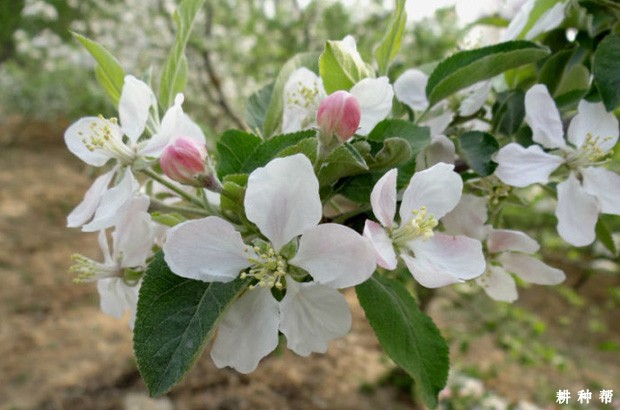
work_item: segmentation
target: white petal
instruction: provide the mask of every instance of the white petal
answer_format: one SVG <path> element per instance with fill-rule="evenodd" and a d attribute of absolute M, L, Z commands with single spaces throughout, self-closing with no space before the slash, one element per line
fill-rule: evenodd
<path fill-rule="evenodd" d="M 422 122 L 421 125 L 429 127 L 430 129 L 431 136 L 436 135 L 443 134 L 452 121 L 454 117 L 454 112 L 450 111 L 447 105 L 441 103 L 438 105 L 445 105 L 442 112 L 430 119 Z"/>
<path fill-rule="evenodd" d="M 293 280 L 287 281 L 286 295 L 280 303 L 281 320 L 280 325 L 280 330 L 287 338 L 287 347 L 302 356 L 308 356 L 311 352 L 323 353 L 327 351 L 329 340 L 344 336 L 350 330 L 352 321 L 351 314 L 347 303 L 343 296 L 335 289 L 316 283 L 298 283 Z"/>
<path fill-rule="evenodd" d="M 583 178 L 583 188 L 587 193 L 596 197 L 599 201 L 602 213 L 620 215 L 620 175 L 616 173 L 600 167 L 589 167 L 581 170 Z"/>
<path fill-rule="evenodd" d="M 529 18 L 529 16 L 534 6 L 535 0 L 527 0 L 522 6 L 519 11 L 514 17 L 510 23 L 508 27 L 501 37 L 501 42 L 506 41 L 515 40 L 523 30 Z"/>
<path fill-rule="evenodd" d="M 114 246 L 114 252 L 121 260 L 121 267 L 134 267 L 144 265 L 153 245 L 155 232 L 151 217 L 146 211 L 150 201 L 147 195 L 142 195 L 131 201 L 120 225 L 117 226 L 113 234 Z"/>
<path fill-rule="evenodd" d="M 141 134 L 143 133 L 149 116 L 149 111 L 155 100 L 153 93 L 148 85 L 132 76 L 128 74 L 125 78 L 119 102 L 119 114 L 121 126 L 124 132 L 133 143 L 136 143 Z"/>
<path fill-rule="evenodd" d="M 525 120 L 532 130 L 532 137 L 534 141 L 547 148 L 564 148 L 566 144 L 563 137 L 564 134 L 560 114 L 546 86 L 541 84 L 537 84 L 529 89 L 525 96 Z"/>
<path fill-rule="evenodd" d="M 485 80 L 475 84 L 462 91 L 467 97 L 461 102 L 459 109 L 459 114 L 462 116 L 470 116 L 477 112 L 485 103 L 492 86 L 492 80 Z"/>
<path fill-rule="evenodd" d="M 131 310 L 135 316 L 138 297 L 139 286 L 129 286 L 120 278 L 105 278 L 97 281 L 97 287 L 100 297 L 100 308 L 102 312 L 115 318 L 120 319 L 127 310 Z"/>
<path fill-rule="evenodd" d="M 407 105 L 414 111 L 424 111 L 428 106 L 428 102 L 425 91 L 428 80 L 428 76 L 420 70 L 414 69 L 408 69 L 399 76 L 394 83 L 394 91 L 397 99 L 401 102 Z"/>
<path fill-rule="evenodd" d="M 422 285 L 429 288 L 435 288 L 472 279 L 482 274 L 485 270 L 486 264 L 480 241 L 462 236 L 450 236 L 442 234 L 437 234 L 427 241 L 417 240 L 408 244 L 415 256 L 400 254 L 416 280 Z"/>
<path fill-rule="evenodd" d="M 516 274 L 522 279 L 527 282 L 542 285 L 555 285 L 565 281 L 565 275 L 563 271 L 549 266 L 537 259 L 528 255 L 510 252 L 500 255 L 499 260 L 505 269 Z"/>
<path fill-rule="evenodd" d="M 250 266 L 249 258 L 255 256 L 244 243 L 241 236 L 230 223 L 218 217 L 208 217 L 202 219 L 187 221 L 175 226 L 168 231 L 167 240 L 163 248 L 166 263 L 174 273 L 182 277 L 210 282 L 228 282 L 238 277 L 240 271 Z"/>
<path fill-rule="evenodd" d="M 87 232 L 93 232 L 99 230 L 108 228 L 119 223 L 122 219 L 124 210 L 135 194 L 138 190 L 139 186 L 130 169 L 126 168 L 124 177 L 118 185 L 108 190 L 102 195 L 100 203 L 91 222 L 82 226 L 82 231 Z"/>
<path fill-rule="evenodd" d="M 301 67 L 293 72 L 285 84 L 283 94 L 284 103 L 282 123 L 282 133 L 288 133 L 295 132 L 312 126 L 316 121 L 316 112 L 320 102 L 326 95 L 321 80 L 315 73 L 304 67 Z"/>
<path fill-rule="evenodd" d="M 454 164 L 456 156 L 455 144 L 447 137 L 444 135 L 440 134 L 438 135 L 432 135 L 430 144 L 426 148 L 423 153 L 425 157 L 424 162 L 425 167 L 420 169 L 420 170 L 428 168 L 441 162 L 448 164 Z"/>
<path fill-rule="evenodd" d="M 98 177 L 84 195 L 84 200 L 67 216 L 67 227 L 79 227 L 81 226 L 91 219 L 100 203 L 102 197 L 107 190 L 109 184 L 115 174 L 116 170 L 114 169 Z"/>
<path fill-rule="evenodd" d="M 104 165 L 112 156 L 100 150 L 89 150 L 85 144 L 85 140 L 90 140 L 93 127 L 100 128 L 110 127 L 111 131 L 116 134 L 119 139 L 122 138 L 122 133 L 119 127 L 109 121 L 96 117 L 84 117 L 72 124 L 65 132 L 64 137 L 66 145 L 71 152 L 87 164 L 98 167 Z"/>
<path fill-rule="evenodd" d="M 370 241 L 375 253 L 377 265 L 389 270 L 394 270 L 397 265 L 397 260 L 393 245 L 391 240 L 386 233 L 384 228 L 380 225 L 370 220 L 366 220 L 363 235 Z"/>
<path fill-rule="evenodd" d="M 540 146 L 534 144 L 525 149 L 521 145 L 514 143 L 510 143 L 501 149 L 495 156 L 494 161 L 499 164 L 494 174 L 506 184 L 518 187 L 525 187 L 535 183 L 547 184 L 550 174 L 562 164 L 563 160 L 560 156 L 545 153 Z"/>
<path fill-rule="evenodd" d="M 218 368 L 229 366 L 242 373 L 249 373 L 255 370 L 260 360 L 275 349 L 278 343 L 279 308 L 277 302 L 271 294 L 270 289 L 257 288 L 248 291 L 238 300 L 234 302 L 230 308 L 224 315 L 218 327 L 218 333 L 211 351 L 211 357 Z"/>
<path fill-rule="evenodd" d="M 277 158 L 271 161 L 264 167 L 258 168 L 251 173 L 248 180 L 244 203 L 247 218 L 256 224 L 260 230 L 271 242 L 276 251 L 295 237 L 301 234 L 307 229 L 317 225 L 322 215 L 322 207 L 319 195 L 319 186 L 311 163 L 302 153 L 283 158 Z"/>
<path fill-rule="evenodd" d="M 501 267 L 494 266 L 490 266 L 486 274 L 476 279 L 476 281 L 484 290 L 487 295 L 492 299 L 498 301 L 508 302 L 512 303 L 518 299 L 518 294 L 515 279 Z"/>
<path fill-rule="evenodd" d="M 532 40 L 540 34 L 552 30 L 560 25 L 564 19 L 565 15 L 565 10 L 568 2 L 559 2 L 540 16 L 532 27 L 525 36 L 525 40 Z"/>
<path fill-rule="evenodd" d="M 426 207 L 428 213 L 433 215 L 438 220 L 457 205 L 461 196 L 463 184 L 461 177 L 453 171 L 454 166 L 449 164 L 439 163 L 428 169 L 415 173 L 404 193 L 400 209 L 401 225 L 413 218 L 413 211 Z"/>
<path fill-rule="evenodd" d="M 607 112 L 602 103 L 592 103 L 582 100 L 579 104 L 578 109 L 578 113 L 572 120 L 568 129 L 568 140 L 577 147 L 581 147 L 589 134 L 594 138 L 599 138 L 597 146 L 605 152 L 609 151 L 614 147 L 618 140 L 619 132 L 619 122 L 613 112 Z"/>
<path fill-rule="evenodd" d="M 290 260 L 291 264 L 302 268 L 309 272 L 316 282 L 335 288 L 342 288 L 354 286 L 367 280 L 372 274 L 376 267 L 376 262 L 373 249 L 369 241 L 350 228 L 337 224 L 328 223 L 319 225 L 306 231 L 300 238 L 298 251 L 294 258 Z"/>
<path fill-rule="evenodd" d="M 492 229 L 489 233 L 487 245 L 489 253 L 497 253 L 507 251 L 513 251 L 522 252 L 530 254 L 537 252 L 540 247 L 538 242 L 523 232 L 512 230 L 508 230 Z"/>
<path fill-rule="evenodd" d="M 346 35 L 340 42 L 344 47 L 346 51 L 348 51 L 352 56 L 355 59 L 359 62 L 363 64 L 363 61 L 357 49 L 356 41 L 354 37 L 351 35 Z"/>
<path fill-rule="evenodd" d="M 458 205 L 441 219 L 447 233 L 451 235 L 464 235 L 475 239 L 482 240 L 487 236 L 487 229 L 484 224 L 487 219 L 487 202 L 486 198 L 476 196 L 469 194 L 464 194 Z"/>
<path fill-rule="evenodd" d="M 361 135 L 366 135 L 381 121 L 386 118 L 391 111 L 394 92 L 386 76 L 377 78 L 367 78 L 360 81 L 351 88 L 350 93 L 356 97 L 359 103 L 361 112 L 360 127 L 357 133 Z"/>
<path fill-rule="evenodd" d="M 587 193 L 572 172 L 568 179 L 557 186 L 558 203 L 555 214 L 558 220 L 557 229 L 560 236 L 569 243 L 575 246 L 585 246 L 591 244 L 595 239 L 595 226 L 598 218 L 599 210 L 599 206 L 597 198 Z"/>
<path fill-rule="evenodd" d="M 383 226 L 390 228 L 392 227 L 396 210 L 396 206 L 397 198 L 396 199 L 397 189 L 396 185 L 397 181 L 397 169 L 392 169 L 385 174 L 374 186 L 370 198 L 373 212 L 375 216 Z"/>

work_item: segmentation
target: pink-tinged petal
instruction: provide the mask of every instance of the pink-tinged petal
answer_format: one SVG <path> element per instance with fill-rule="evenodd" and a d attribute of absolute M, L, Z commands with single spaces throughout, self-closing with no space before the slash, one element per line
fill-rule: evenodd
<path fill-rule="evenodd" d="M 223 317 L 218 328 L 218 333 L 211 351 L 211 357 L 218 368 L 229 366 L 244 374 L 250 373 L 255 370 L 260 360 L 274 350 L 278 344 L 279 308 L 278 303 L 271 294 L 270 289 L 264 288 L 256 288 L 245 293 L 239 300 L 235 301 Z"/>
<path fill-rule="evenodd" d="M 397 193 L 397 189 L 396 185 L 397 181 L 397 169 L 392 169 L 385 174 L 375 185 L 372 190 L 370 198 L 373 212 L 375 216 L 384 227 L 391 228 L 393 225 L 394 218 L 396 211 Z"/>
<path fill-rule="evenodd" d="M 397 99 L 408 106 L 415 111 L 424 111 L 428 106 L 428 102 L 425 91 L 428 80 L 428 76 L 420 70 L 414 69 L 408 69 L 399 76 L 394 83 L 394 91 Z"/>
<path fill-rule="evenodd" d="M 122 132 L 118 126 L 106 120 L 96 117 L 84 117 L 72 124 L 65 132 L 64 137 L 66 145 L 71 152 L 87 164 L 98 167 L 103 165 L 111 158 L 110 154 L 100 150 L 91 150 L 87 148 L 87 144 L 90 140 L 93 133 L 93 128 L 102 129 L 100 128 L 110 127 L 111 132 L 116 134 L 117 138 L 122 139 Z"/>
<path fill-rule="evenodd" d="M 540 247 L 538 242 L 523 232 L 512 230 L 508 230 L 492 229 L 489 233 L 487 245 L 489 253 L 497 253 L 507 251 L 513 251 L 522 252 L 530 254 L 537 252 Z"/>
<path fill-rule="evenodd" d="M 98 177 L 84 195 L 84 200 L 67 216 L 67 227 L 80 227 L 92 218 L 100 202 L 102 197 L 107 190 L 108 186 L 116 172 L 116 168 Z"/>
<path fill-rule="evenodd" d="M 413 256 L 404 253 L 400 255 L 416 280 L 422 285 L 429 288 L 435 288 L 472 279 L 479 276 L 485 271 L 486 265 L 480 241 L 463 236 L 452 236 L 441 234 L 437 234 L 426 241 L 420 240 L 412 241 L 408 245 L 413 252 Z"/>
<path fill-rule="evenodd" d="M 207 217 L 202 219 L 187 221 L 175 226 L 168 231 L 166 243 L 163 248 L 166 263 L 175 274 L 182 277 L 209 282 L 228 282 L 238 278 L 240 271 L 252 265 L 249 259 L 256 256 L 244 243 L 241 236 L 230 223 L 218 217 Z"/>
<path fill-rule="evenodd" d="M 293 280 L 288 280 L 285 296 L 280 303 L 281 320 L 280 325 L 280 331 L 287 337 L 287 347 L 299 355 L 306 356 L 314 352 L 323 354 L 327 351 L 329 340 L 344 336 L 350 330 L 352 321 L 350 310 L 346 301 L 338 290 L 313 282 L 307 283 L 298 283 Z"/>
<path fill-rule="evenodd" d="M 487 202 L 486 198 L 476 196 L 469 194 L 464 194 L 456 207 L 442 218 L 442 222 L 447 234 L 454 235 L 464 235 L 475 239 L 482 240 L 487 236 L 488 230 L 484 224 L 487 219 Z"/>
<path fill-rule="evenodd" d="M 583 178 L 583 187 L 586 192 L 596 197 L 599 201 L 602 213 L 620 215 L 620 175 L 616 173 L 600 167 L 589 167 L 581 170 Z"/>
<path fill-rule="evenodd" d="M 394 92 L 387 76 L 378 78 L 366 78 L 357 83 L 351 88 L 350 93 L 355 96 L 359 103 L 361 114 L 359 129 L 357 133 L 361 135 L 368 135 L 373 128 L 381 121 L 385 119 L 391 111 Z"/>
<path fill-rule="evenodd" d="M 415 173 L 411 179 L 409 184 L 404 193 L 400 209 L 401 225 L 413 218 L 413 211 L 426 207 L 428 213 L 438 220 L 455 207 L 458 203 L 461 196 L 463 185 L 461 177 L 453 171 L 454 166 L 449 164 L 439 163 L 426 170 Z"/>
<path fill-rule="evenodd" d="M 462 91 L 466 96 L 459 108 L 459 112 L 460 116 L 469 116 L 475 114 L 484 104 L 492 87 L 492 80 L 486 80 L 477 83 Z"/>
<path fill-rule="evenodd" d="M 284 104 L 282 122 L 282 133 L 290 133 L 302 130 L 310 127 L 314 125 L 317 110 L 320 102 L 326 95 L 320 78 L 314 72 L 302 66 L 291 74 L 284 87 L 283 95 Z"/>
<path fill-rule="evenodd" d="M 295 237 L 301 234 L 307 229 L 317 225 L 322 217 L 322 207 L 319 195 L 319 185 L 312 166 L 308 158 L 301 154 L 283 158 L 277 158 L 271 161 L 264 167 L 258 168 L 250 174 L 247 185 L 244 202 L 247 218 L 256 224 L 260 230 L 271 242 L 276 251 Z"/>
<path fill-rule="evenodd" d="M 342 225 L 329 223 L 319 225 L 306 231 L 300 238 L 298 251 L 294 258 L 290 260 L 290 264 L 303 268 L 311 274 L 315 281 L 333 288 L 344 288 L 354 286 L 367 280 L 372 274 L 377 266 L 373 249 L 368 240 L 353 230 Z"/>
<path fill-rule="evenodd" d="M 541 84 L 537 84 L 529 89 L 525 96 L 525 120 L 532 130 L 532 137 L 534 141 L 547 148 L 565 148 L 566 144 L 563 137 L 564 133 L 559 112 L 546 86 Z"/>
<path fill-rule="evenodd" d="M 587 193 L 575 176 L 572 172 L 568 179 L 557 186 L 557 191 L 558 201 L 555 214 L 558 220 L 557 229 L 560 236 L 567 242 L 575 246 L 585 246 L 591 244 L 595 239 L 595 227 L 600 209 L 597 198 Z"/>
<path fill-rule="evenodd" d="M 538 36 L 539 34 L 553 30 L 561 24 L 565 16 L 565 12 L 568 2 L 561 2 L 557 3 L 551 8 L 546 11 L 540 16 L 532 27 L 525 36 L 525 40 L 531 40 Z"/>
<path fill-rule="evenodd" d="M 100 308 L 102 312 L 115 318 L 120 319 L 128 309 L 130 310 L 134 319 L 130 321 L 130 327 L 133 327 L 138 298 L 139 285 L 130 286 L 126 284 L 122 278 L 105 278 L 97 281 L 97 287 L 100 297 Z"/>
<path fill-rule="evenodd" d="M 82 231 L 87 232 L 92 232 L 111 227 L 118 224 L 122 219 L 125 210 L 131 200 L 137 192 L 139 187 L 138 183 L 135 179 L 130 169 L 126 168 L 124 178 L 114 187 L 106 191 L 102 196 L 93 218 L 91 222 L 82 226 Z"/>
<path fill-rule="evenodd" d="M 115 259 L 121 259 L 121 267 L 134 267 L 144 265 L 153 245 L 155 232 L 151 217 L 147 212 L 150 200 L 148 196 L 144 195 L 140 195 L 130 202 L 123 218 L 117 226 L 113 235 Z"/>
<path fill-rule="evenodd" d="M 598 138 L 597 146 L 603 151 L 606 152 L 612 149 L 618 141 L 619 132 L 619 121 L 613 112 L 607 112 L 602 103 L 591 103 L 583 100 L 579 103 L 577 115 L 572 120 L 568 129 L 568 138 L 571 143 L 577 147 L 581 147 L 589 135 L 593 138 Z"/>
<path fill-rule="evenodd" d="M 493 300 L 512 303 L 518 299 L 518 295 L 516 283 L 513 277 L 502 268 L 497 266 L 490 266 L 486 273 L 482 276 L 476 279 L 476 281 L 483 289 L 488 296 Z"/>
<path fill-rule="evenodd" d="M 382 226 L 370 220 L 366 220 L 363 234 L 370 242 L 374 250 L 377 265 L 389 270 L 394 270 L 397 265 L 397 259 L 391 239 L 390 239 Z"/>
<path fill-rule="evenodd" d="M 540 146 L 534 145 L 524 148 L 520 145 L 515 143 L 511 143 L 500 149 L 493 160 L 499 164 L 494 174 L 506 184 L 517 187 L 525 187 L 537 183 L 546 184 L 551 173 L 561 165 L 563 161 L 561 157 L 554 155 L 545 153 Z"/>
<path fill-rule="evenodd" d="M 552 267 L 537 259 L 528 255 L 507 252 L 499 256 L 499 260 L 506 270 L 515 274 L 525 281 L 530 283 L 542 285 L 555 285 L 564 281 L 566 276 L 563 271 Z"/>
<path fill-rule="evenodd" d="M 148 85 L 132 76 L 128 74 L 125 78 L 119 102 L 119 111 L 120 123 L 123 131 L 132 142 L 136 143 L 141 135 L 144 131 L 149 115 L 150 108 L 155 102 L 154 94 Z"/>

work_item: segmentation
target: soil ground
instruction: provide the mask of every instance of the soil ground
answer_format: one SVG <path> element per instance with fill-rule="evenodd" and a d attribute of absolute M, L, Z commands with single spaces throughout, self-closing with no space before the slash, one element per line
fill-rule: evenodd
<path fill-rule="evenodd" d="M 80 200 L 91 182 L 87 168 L 68 152 L 62 142 L 62 129 L 68 124 L 32 124 L 23 122 L 0 128 L 0 410 L 49 409 L 410 409 L 416 406 L 394 385 L 381 382 L 393 367 L 383 354 L 352 292 L 346 293 L 355 318 L 351 334 L 331 343 L 327 355 L 313 355 L 306 359 L 286 351 L 274 354 L 262 361 L 257 371 L 246 376 L 227 369 L 217 370 L 206 353 L 184 380 L 164 398 L 149 399 L 133 360 L 131 333 L 125 323 L 101 314 L 95 285 L 76 285 L 68 272 L 71 254 L 77 252 L 98 260 L 100 257 L 95 235 L 65 228 L 65 217 Z M 522 342 L 521 350 L 513 342 L 487 326 L 486 331 L 471 330 L 480 328 L 481 315 L 487 324 L 489 312 L 496 304 L 477 303 L 475 298 L 455 308 L 453 290 L 441 291 L 429 307 L 431 314 L 451 342 L 451 356 L 454 370 L 473 375 L 483 381 L 485 390 L 493 391 L 513 405 L 525 399 L 543 408 L 569 408 L 555 404 L 555 393 L 559 389 L 571 389 L 574 403 L 578 390 L 590 388 L 596 397 L 600 389 L 613 389 L 620 398 L 620 310 L 617 303 L 611 303 L 607 290 L 620 285 L 618 275 L 598 276 L 581 287 L 582 303 L 571 301 L 543 287 L 533 287 L 522 291 L 517 306 L 537 313 L 547 324 L 547 330 Z M 558 355 L 548 354 L 550 363 L 535 358 L 529 365 L 513 351 L 526 351 L 523 346 L 551 346 Z M 557 262 L 567 271 L 569 284 L 578 280 L 580 273 L 560 259 Z M 613 408 L 619 404 L 600 406 L 595 404 L 575 408 Z M 456 408 L 458 397 L 445 400 Z"/>

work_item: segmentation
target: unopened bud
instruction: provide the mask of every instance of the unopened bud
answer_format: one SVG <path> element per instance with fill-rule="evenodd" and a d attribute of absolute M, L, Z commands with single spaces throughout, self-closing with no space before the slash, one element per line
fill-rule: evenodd
<path fill-rule="evenodd" d="M 317 122 L 323 134 L 335 135 L 343 142 L 353 136 L 359 127 L 361 115 L 360 107 L 356 97 L 349 93 L 341 90 L 333 93 L 327 97 L 320 103 L 317 114 Z"/>
<path fill-rule="evenodd" d="M 205 179 L 209 178 L 210 173 L 206 164 L 207 156 L 207 151 L 205 145 L 199 143 L 192 139 L 185 137 L 179 137 L 166 146 L 160 157 L 160 165 L 165 175 L 174 180 L 183 184 L 204 187 L 205 185 Z"/>

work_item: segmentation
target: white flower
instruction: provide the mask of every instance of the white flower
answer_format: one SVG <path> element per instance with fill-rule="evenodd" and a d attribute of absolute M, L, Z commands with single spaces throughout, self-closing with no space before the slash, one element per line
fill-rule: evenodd
<path fill-rule="evenodd" d="M 434 288 L 475 278 L 484 272 L 485 264 L 480 241 L 463 236 L 451 236 L 439 233 L 434 235 L 433 229 L 438 225 L 438 220 L 455 207 L 459 201 L 463 185 L 460 176 L 454 172 L 452 165 L 440 163 L 426 170 L 415 173 L 404 193 L 400 209 L 400 225 L 394 222 L 396 210 L 397 194 L 396 186 L 397 170 L 393 169 L 387 173 L 377 182 L 371 194 L 371 201 L 373 212 L 380 224 L 367 219 L 363 233 L 371 242 L 375 250 L 378 265 L 386 269 L 393 270 L 397 265 L 397 254 L 401 257 L 417 281 L 425 287 Z"/>
<path fill-rule="evenodd" d="M 465 194 L 462 198 L 460 203 L 449 213 L 442 220 L 447 232 L 464 235 L 483 241 L 487 241 L 488 260 L 486 272 L 475 280 L 492 299 L 499 301 L 514 302 L 518 297 L 516 283 L 510 273 L 514 274 L 524 281 L 541 285 L 555 285 L 564 281 L 565 275 L 563 271 L 549 266 L 530 255 L 538 251 L 540 247 L 536 241 L 523 232 L 503 229 L 495 229 L 485 223 L 487 217 L 486 198 Z"/>
<path fill-rule="evenodd" d="M 351 319 L 346 302 L 337 289 L 356 285 L 369 278 L 376 266 L 371 246 L 364 238 L 351 229 L 337 224 L 319 224 L 322 213 L 317 180 L 310 162 L 305 156 L 298 154 L 288 157 L 275 159 L 250 174 L 244 200 L 247 218 L 256 225 L 267 241 L 255 241 L 253 246 L 246 245 L 242 237 L 230 223 L 218 217 L 211 217 L 185 222 L 170 229 L 164 248 L 165 259 L 173 272 L 180 276 L 209 282 L 229 282 L 240 276 L 252 278 L 257 283 L 234 303 L 222 319 L 211 355 L 217 367 L 230 366 L 244 373 L 253 372 L 261 358 L 276 348 L 278 329 L 286 335 L 289 348 L 301 355 L 326 351 L 329 340 L 344 335 L 350 329 Z M 278 302 L 270 293 L 273 287 L 286 290 L 286 296 Z M 298 283 L 299 273 L 299 267 L 309 273 L 313 281 Z M 288 244 L 292 241 L 298 245 L 295 255 Z"/>
<path fill-rule="evenodd" d="M 113 245 L 111 253 L 105 230 L 101 230 L 99 234 L 99 244 L 104 257 L 104 263 L 94 261 L 81 255 L 73 255 L 74 264 L 70 271 L 79 274 L 74 281 L 82 283 L 96 281 L 100 297 L 100 307 L 103 312 L 119 319 L 128 309 L 131 313 L 129 324 L 132 329 L 135 321 L 136 309 L 140 282 L 125 279 L 125 269 L 144 269 L 154 241 L 154 226 L 148 213 L 148 199 L 142 198 L 135 198 L 123 212 L 119 222 L 112 234 Z"/>
<path fill-rule="evenodd" d="M 599 213 L 620 214 L 620 175 L 601 167 L 618 140 L 619 132 L 618 120 L 613 113 L 607 113 L 602 103 L 591 103 L 584 100 L 579 103 L 577 115 L 573 118 L 567 132 L 568 145 L 565 140 L 560 115 L 545 85 L 536 85 L 526 92 L 525 102 L 526 114 L 525 120 L 532 130 L 532 139 L 539 144 L 525 148 L 515 143 L 508 144 L 499 151 L 494 159 L 498 164 L 495 174 L 505 183 L 517 187 L 523 187 L 536 183 L 546 184 L 551 174 L 563 164 L 570 170 L 566 180 L 557 185 L 558 203 L 556 210 L 558 221 L 557 231 L 563 239 L 575 246 L 585 246 L 595 241 L 595 226 Z M 545 152 L 542 147 L 552 151 Z"/>
<path fill-rule="evenodd" d="M 544 6 L 546 9 L 533 25 L 527 29 L 527 32 L 523 33 L 530 18 L 530 14 L 537 2 L 536 0 L 527 0 L 521 7 L 518 13 L 512 19 L 511 23 L 501 37 L 501 41 L 506 41 L 518 39 L 532 40 L 540 34 L 550 31 L 557 27 L 563 22 L 569 2 L 565 1 L 547 2 Z"/>

